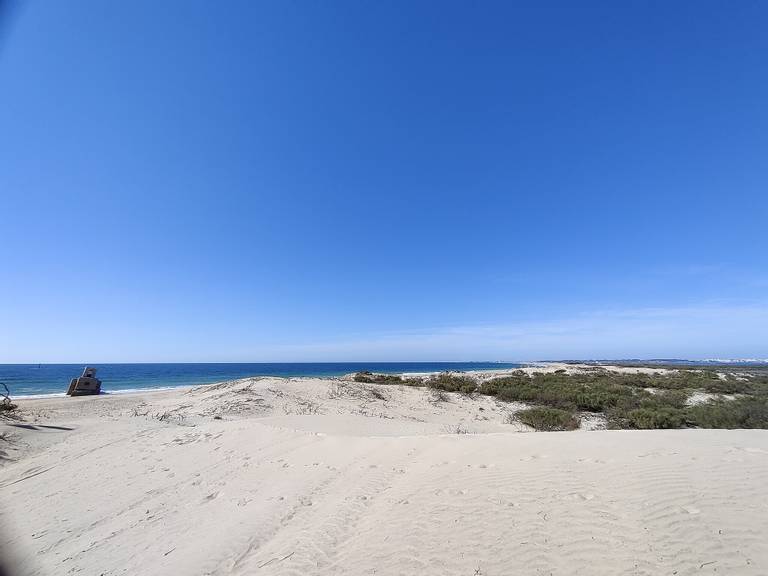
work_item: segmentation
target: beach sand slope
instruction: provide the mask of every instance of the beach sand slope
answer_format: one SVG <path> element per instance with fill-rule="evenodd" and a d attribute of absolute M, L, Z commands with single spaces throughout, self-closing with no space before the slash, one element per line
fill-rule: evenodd
<path fill-rule="evenodd" d="M 0 515 L 3 558 L 13 558 L 18 574 L 190 575 L 261 574 L 578 575 L 637 575 L 768 575 L 768 431 L 701 430 L 523 433 L 525 426 L 505 424 L 507 414 L 517 408 L 487 398 L 471 399 L 453 394 L 442 400 L 422 388 L 364 385 L 336 380 L 260 378 L 206 387 L 142 394 L 21 401 L 25 427 L 3 426 L 15 439 L 0 468 Z"/>

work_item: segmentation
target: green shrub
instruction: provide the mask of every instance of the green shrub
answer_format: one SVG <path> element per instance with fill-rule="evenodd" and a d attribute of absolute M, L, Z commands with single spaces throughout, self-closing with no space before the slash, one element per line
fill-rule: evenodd
<path fill-rule="evenodd" d="M 576 394 L 576 405 L 581 410 L 593 412 L 603 412 L 610 408 L 618 406 L 623 400 L 636 396 L 637 392 L 633 389 L 625 387 L 612 383 L 598 383 L 583 384 L 580 391 Z"/>
<path fill-rule="evenodd" d="M 477 382 L 469 376 L 452 374 L 448 372 L 442 372 L 442 373 L 434 375 L 427 379 L 425 383 L 428 387 L 449 392 L 458 392 L 466 394 L 470 394 L 476 391 L 478 387 Z"/>
<path fill-rule="evenodd" d="M 499 393 L 500 387 L 497 381 L 499 379 L 492 379 L 483 382 L 479 384 L 477 390 L 481 395 L 495 396 Z"/>
<path fill-rule="evenodd" d="M 445 372 L 424 379 L 360 372 L 353 378 L 359 382 L 378 384 L 397 384 L 428 387 L 436 391 L 485 394 L 507 402 L 518 401 L 534 405 L 536 410 L 554 409 L 571 415 L 576 410 L 606 414 L 610 428 L 675 428 L 688 425 L 710 428 L 768 428 L 768 370 L 759 368 L 739 369 L 738 378 L 731 373 L 724 378 L 711 370 L 693 369 L 673 369 L 663 374 L 623 374 L 597 369 L 572 374 L 562 371 L 529 374 L 519 370 L 504 376 L 490 379 L 479 384 L 470 376 Z M 716 394 L 739 394 L 744 395 L 732 401 L 723 400 L 692 407 L 685 404 L 694 389 Z"/>
<path fill-rule="evenodd" d="M 676 389 L 704 389 L 721 381 L 717 374 L 709 370 L 678 370 L 669 373 L 661 377 L 652 379 L 652 386 L 657 388 Z"/>
<path fill-rule="evenodd" d="M 548 382 L 534 375 L 534 377 L 513 377 L 497 379 L 491 383 L 496 389 L 496 395 L 498 399 L 507 402 L 516 401 L 540 404 L 567 409 L 573 409 L 576 405 L 576 396 L 580 388 L 568 385 L 555 380 Z"/>
<path fill-rule="evenodd" d="M 687 400 L 690 394 L 688 390 L 680 390 L 673 389 L 669 390 L 662 390 L 655 393 L 649 393 L 644 391 L 637 395 L 640 407 L 644 408 L 655 409 L 667 408 L 680 409 L 685 408 Z"/>
<path fill-rule="evenodd" d="M 656 395 L 660 401 L 674 408 L 682 409 L 686 407 L 690 392 L 688 389 L 683 389 L 679 390 L 670 390 L 661 392 Z"/>
<path fill-rule="evenodd" d="M 645 429 L 657 429 L 678 428 L 682 427 L 686 420 L 684 411 L 676 408 L 668 407 L 661 407 L 657 408 L 641 408 L 630 411 L 627 415 L 626 420 L 630 428 Z"/>
<path fill-rule="evenodd" d="M 420 386 L 424 386 L 424 382 L 422 379 L 418 378 L 407 378 L 403 377 L 401 382 L 400 383 L 400 384 L 408 386 L 412 386 L 416 387 Z"/>
<path fill-rule="evenodd" d="M 729 429 L 742 428 L 768 428 L 768 397 L 743 397 L 732 400 L 719 400 L 690 407 L 687 412 L 688 421 L 692 425 L 703 428 L 725 428 Z"/>
<path fill-rule="evenodd" d="M 513 383 L 520 382 L 527 382 L 531 379 L 524 373 L 521 375 L 514 375 L 489 379 L 481 383 L 478 388 L 479 393 L 486 395 L 496 396 L 501 389 L 504 388 Z"/>
<path fill-rule="evenodd" d="M 532 378 L 518 378 L 520 377 L 494 379 L 483 384 L 480 389 L 481 393 L 493 392 L 499 400 L 527 402 L 569 410 L 576 409 L 593 412 L 602 412 L 619 404 L 624 397 L 637 394 L 634 389 L 610 383 L 598 382 L 588 378 L 586 382 L 580 381 L 574 376 L 534 374 Z"/>
<path fill-rule="evenodd" d="M 532 427 L 538 431 L 551 431 L 572 430 L 579 427 L 579 418 L 571 412 L 555 408 L 545 407 L 534 407 L 516 413 L 516 416 L 520 422 Z"/>
<path fill-rule="evenodd" d="M 510 402 L 512 401 L 531 402 L 538 402 L 543 403 L 544 391 L 542 387 L 531 380 L 525 381 L 512 380 L 501 383 L 496 395 L 499 400 Z"/>
<path fill-rule="evenodd" d="M 753 389 L 752 385 L 749 381 L 739 380 L 732 378 L 724 379 L 719 379 L 705 383 L 704 390 L 709 393 L 718 394 L 725 394 L 750 393 Z"/>
<path fill-rule="evenodd" d="M 406 379 L 399 375 L 387 374 L 379 374 L 366 371 L 356 373 L 353 377 L 354 381 L 363 383 L 386 384 L 395 384 L 418 385 L 423 384 L 419 379 Z"/>
<path fill-rule="evenodd" d="M 721 380 L 716 373 L 709 371 L 682 369 L 675 369 L 666 373 L 648 374 L 605 374 L 604 378 L 620 385 L 642 388 L 651 388 L 665 390 L 704 389 L 707 385 Z"/>

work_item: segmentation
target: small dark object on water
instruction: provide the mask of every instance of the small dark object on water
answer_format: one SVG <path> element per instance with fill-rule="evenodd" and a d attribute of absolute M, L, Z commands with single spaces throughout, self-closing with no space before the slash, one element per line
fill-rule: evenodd
<path fill-rule="evenodd" d="M 85 367 L 82 376 L 71 380 L 68 388 L 67 395 L 73 396 L 90 395 L 96 395 L 100 393 L 101 385 L 101 380 L 95 377 L 96 368 L 89 367 Z"/>

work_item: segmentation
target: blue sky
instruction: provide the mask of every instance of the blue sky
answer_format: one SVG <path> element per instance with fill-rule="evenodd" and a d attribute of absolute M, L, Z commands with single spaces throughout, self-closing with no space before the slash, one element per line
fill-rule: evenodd
<path fill-rule="evenodd" d="M 226 2 L 72 2 L 24 3 L 6 20 L 0 46 L 0 362 L 424 360 L 542 359 L 589 357 L 768 357 L 768 8 L 765 2 Z"/>

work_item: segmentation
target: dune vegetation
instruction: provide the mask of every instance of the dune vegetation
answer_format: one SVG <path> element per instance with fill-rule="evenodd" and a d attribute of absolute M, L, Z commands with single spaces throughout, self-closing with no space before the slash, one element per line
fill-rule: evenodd
<path fill-rule="evenodd" d="M 517 414 L 518 420 L 538 430 L 564 430 L 577 428 L 581 413 L 603 414 L 610 429 L 711 428 L 768 428 L 768 371 L 756 369 L 726 373 L 697 369 L 679 369 L 655 373 L 622 373 L 600 368 L 594 368 L 570 373 L 565 370 L 529 373 L 520 369 L 510 374 L 481 381 L 465 374 L 441 373 L 423 379 L 365 373 L 355 374 L 355 380 L 368 383 L 418 385 L 446 392 L 492 396 L 503 402 L 522 402 L 532 407 Z"/>

